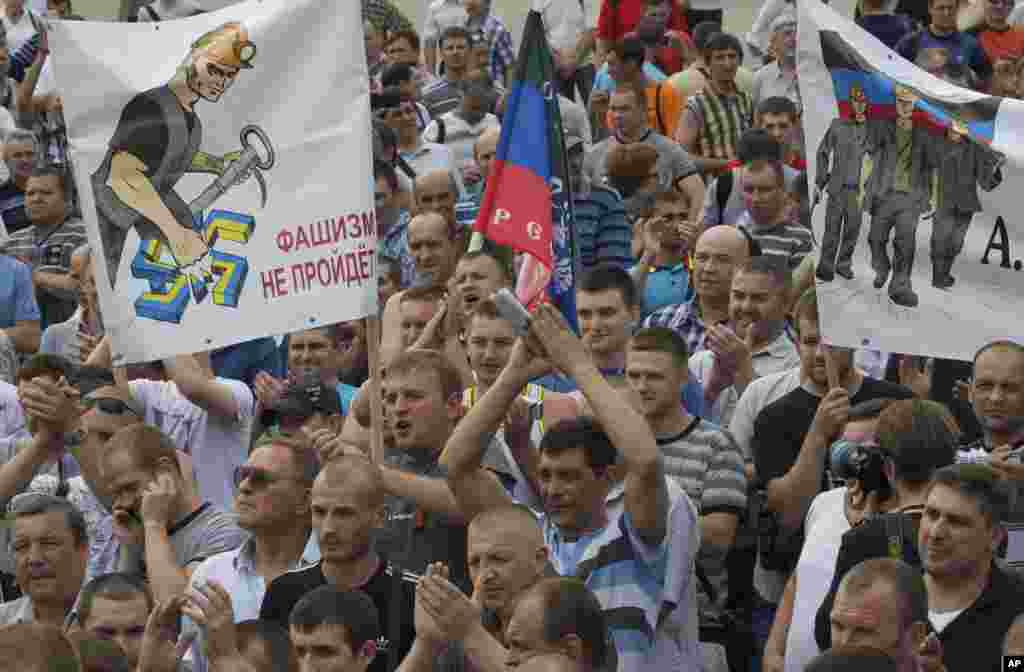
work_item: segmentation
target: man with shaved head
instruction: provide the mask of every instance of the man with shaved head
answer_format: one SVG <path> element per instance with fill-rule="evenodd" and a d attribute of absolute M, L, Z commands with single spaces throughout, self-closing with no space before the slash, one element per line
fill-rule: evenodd
<path fill-rule="evenodd" d="M 548 553 L 537 518 L 529 508 L 521 505 L 507 505 L 483 512 L 473 519 L 468 529 L 468 566 L 474 589 L 473 600 L 481 611 L 479 619 L 474 617 L 478 609 L 455 609 L 454 605 L 469 606 L 469 599 L 443 576 L 430 571 L 421 581 L 417 593 L 417 607 L 420 612 L 416 640 L 405 665 L 405 672 L 425 672 L 434 668 L 434 661 L 441 659 L 444 670 L 462 665 L 472 669 L 487 669 L 489 660 L 503 660 L 508 653 L 504 650 L 505 630 L 522 596 L 532 589 L 548 572 Z M 453 622 L 444 616 L 453 613 L 461 613 L 463 617 Z"/>
<path fill-rule="evenodd" d="M 671 328 L 683 337 L 691 354 L 705 349 L 705 334 L 708 326 L 728 321 L 732 282 L 736 269 L 749 259 L 751 246 L 744 234 L 736 227 L 720 225 L 708 228 L 698 238 L 693 255 L 692 281 L 695 292 L 694 300 L 684 303 L 671 305 L 654 312 L 644 320 L 643 327 L 661 326 Z"/>
<path fill-rule="evenodd" d="M 390 564 L 374 543 L 374 531 L 384 524 L 386 513 L 386 495 L 385 482 L 379 468 L 361 456 L 343 455 L 328 461 L 314 481 L 311 498 L 312 524 L 320 546 L 321 561 L 314 566 L 284 574 L 269 584 L 260 612 L 260 619 L 276 622 L 287 628 L 291 611 L 304 595 L 317 588 L 329 584 L 342 591 L 361 590 L 369 596 L 378 610 L 387 645 L 386 652 L 379 653 L 369 667 L 370 672 L 390 672 L 409 650 L 415 637 L 412 620 L 415 578 Z"/>

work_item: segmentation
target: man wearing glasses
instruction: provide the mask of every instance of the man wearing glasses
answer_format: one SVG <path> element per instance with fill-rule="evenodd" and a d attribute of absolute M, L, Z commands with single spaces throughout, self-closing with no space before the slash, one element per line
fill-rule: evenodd
<path fill-rule="evenodd" d="M 196 566 L 206 558 L 238 547 L 245 539 L 245 534 L 237 525 L 237 518 L 206 502 L 197 506 L 191 497 L 172 442 L 155 427 L 139 423 L 116 432 L 110 439 L 100 460 L 100 470 L 111 497 L 114 534 L 120 542 L 117 570 L 148 577 L 155 601 L 161 602 L 181 594 Z"/>
<path fill-rule="evenodd" d="M 251 536 L 238 548 L 208 558 L 198 565 L 190 579 L 191 588 L 198 590 L 210 582 L 216 582 L 230 594 L 235 623 L 258 618 L 267 587 L 281 574 L 314 566 L 320 561 L 320 550 L 316 536 L 311 534 L 310 495 L 319 466 L 312 448 L 305 440 L 272 434 L 258 443 L 245 464 L 235 470 L 234 483 L 236 489 L 235 504 L 239 527 Z M 195 652 L 203 651 L 201 640 L 197 639 L 194 651 L 197 672 L 204 670 L 207 662 Z"/>

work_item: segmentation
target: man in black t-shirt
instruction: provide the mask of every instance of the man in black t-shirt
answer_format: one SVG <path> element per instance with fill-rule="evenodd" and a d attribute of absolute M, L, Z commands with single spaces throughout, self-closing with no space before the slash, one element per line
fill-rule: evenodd
<path fill-rule="evenodd" d="M 903 399 L 912 397 L 911 391 L 901 386 L 870 378 L 853 366 L 853 351 L 827 346 L 821 342 L 816 294 L 813 288 L 801 297 L 795 308 L 794 322 L 797 329 L 800 360 L 799 386 L 765 406 L 755 419 L 751 446 L 758 485 L 766 491 L 765 510 L 772 514 L 778 528 L 777 540 L 798 533 L 811 500 L 825 488 L 825 467 L 831 442 L 843 431 L 851 406 L 874 399 L 886 398 Z M 762 545 L 754 576 L 754 585 L 763 603 L 761 618 L 755 613 L 755 636 L 767 638 L 767 631 L 758 632 L 758 623 L 770 625 L 774 610 L 783 592 L 787 571 L 765 568 L 765 549 Z M 831 390 L 826 357 L 830 358 L 837 385 Z M 791 555 L 793 564 L 800 546 L 795 546 Z"/>
<path fill-rule="evenodd" d="M 307 593 L 326 584 L 343 591 L 360 590 L 368 595 L 379 613 L 383 635 L 377 646 L 377 655 L 368 668 L 370 672 L 393 672 L 409 650 L 415 637 L 413 622 L 416 577 L 392 567 L 376 549 L 373 538 L 375 529 L 382 523 L 386 501 L 386 491 L 379 469 L 364 458 L 356 456 L 339 456 L 328 462 L 314 483 L 311 502 L 312 524 L 319 540 L 322 562 L 312 567 L 283 574 L 269 585 L 260 611 L 260 618 L 288 626 L 292 610 Z"/>

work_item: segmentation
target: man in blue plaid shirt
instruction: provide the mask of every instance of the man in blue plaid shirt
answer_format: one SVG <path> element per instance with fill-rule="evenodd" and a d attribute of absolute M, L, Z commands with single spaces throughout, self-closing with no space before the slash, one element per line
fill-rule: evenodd
<path fill-rule="evenodd" d="M 729 320 L 729 308 L 732 280 L 736 269 L 750 257 L 750 246 L 746 237 L 735 227 L 721 225 L 708 228 L 698 239 L 692 257 L 692 279 L 695 295 L 689 302 L 667 306 L 654 312 L 643 321 L 642 327 L 662 326 L 672 329 L 685 339 L 690 353 L 695 353 L 705 349 L 704 345 L 706 328 Z"/>
<path fill-rule="evenodd" d="M 463 0 L 463 5 L 467 15 L 466 29 L 473 35 L 473 42 L 476 48 L 485 49 L 489 52 L 489 75 L 494 83 L 504 88 L 510 83 L 512 76 L 512 69 L 515 59 L 511 34 L 501 19 L 491 13 L 488 0 Z"/>

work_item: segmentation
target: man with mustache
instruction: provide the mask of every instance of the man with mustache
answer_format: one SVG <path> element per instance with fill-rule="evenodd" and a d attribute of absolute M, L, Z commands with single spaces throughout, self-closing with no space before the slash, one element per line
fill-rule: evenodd
<path fill-rule="evenodd" d="M 1024 443 L 1024 347 L 1015 341 L 994 341 L 980 349 L 974 359 L 973 374 L 969 390 L 969 398 L 975 414 L 982 427 L 983 435 L 981 439 L 961 447 L 958 458 L 962 462 L 988 462 L 1002 475 L 1013 482 L 1018 492 L 1010 515 L 1013 522 L 1024 519 L 1024 501 L 1021 496 L 1024 485 L 1024 469 L 1020 456 L 1012 453 Z"/>
<path fill-rule="evenodd" d="M 147 575 L 155 601 L 162 602 L 183 592 L 193 571 L 200 562 L 213 555 L 236 548 L 244 541 L 244 533 L 238 528 L 236 516 L 217 509 L 209 501 L 196 506 L 189 495 L 174 446 L 169 439 L 153 426 L 137 424 L 120 430 L 112 436 L 100 461 L 102 477 L 111 495 L 114 533 L 121 543 L 117 565 L 118 571 Z"/>
<path fill-rule="evenodd" d="M 14 528 L 12 547 L 15 559 L 15 576 L 24 595 L 17 600 L 0 605 L 0 626 L 21 623 L 37 623 L 64 628 L 78 596 L 85 574 L 89 546 L 84 518 L 76 508 L 64 499 L 47 495 L 28 493 L 13 500 L 10 507 Z"/>

